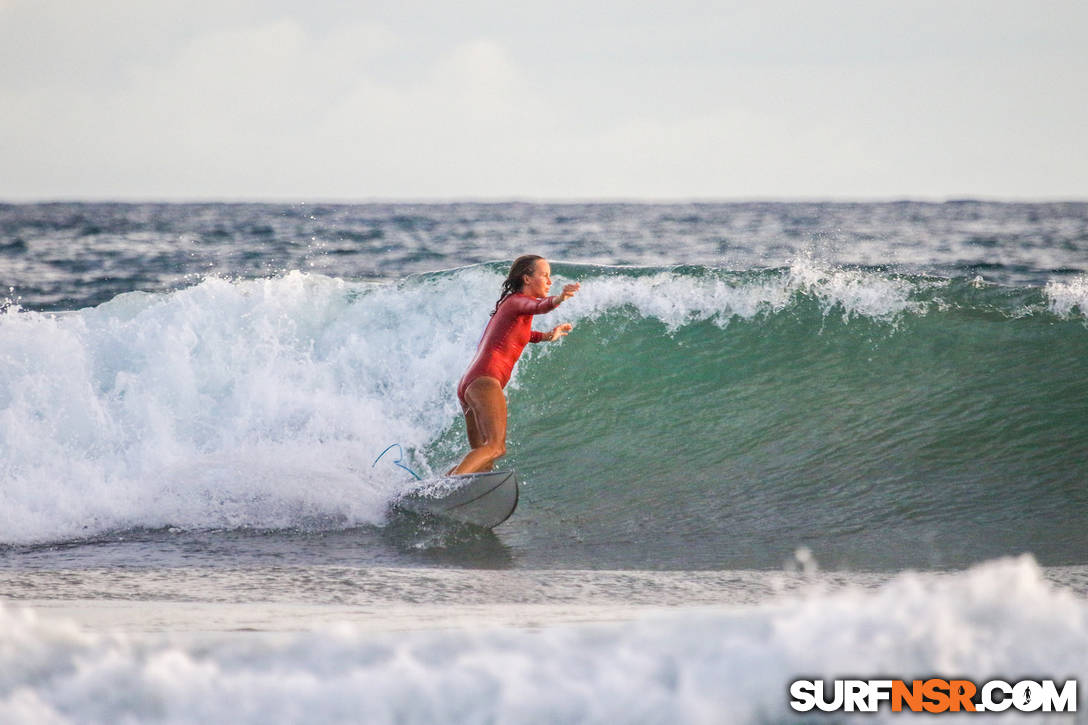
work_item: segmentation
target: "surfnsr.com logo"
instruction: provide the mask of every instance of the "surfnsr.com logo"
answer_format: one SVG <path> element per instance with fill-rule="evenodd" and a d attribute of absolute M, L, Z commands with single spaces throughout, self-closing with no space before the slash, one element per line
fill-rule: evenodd
<path fill-rule="evenodd" d="M 1067 680 L 1059 686 L 1054 680 L 1023 680 L 1013 683 L 1000 680 L 991 680 L 980 685 L 968 680 L 931 678 L 926 680 L 905 681 L 892 679 L 796 680 L 789 685 L 790 705 L 794 711 L 807 712 L 817 709 L 826 712 L 877 712 L 883 703 L 888 703 L 892 712 L 908 711 L 933 713 L 956 712 L 1002 712 L 1011 709 L 1023 712 L 1077 712 L 1077 680 Z"/>

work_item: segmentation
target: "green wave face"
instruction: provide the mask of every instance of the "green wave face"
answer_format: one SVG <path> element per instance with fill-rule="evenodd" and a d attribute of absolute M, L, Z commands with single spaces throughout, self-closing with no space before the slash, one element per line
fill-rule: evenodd
<path fill-rule="evenodd" d="M 1056 310 L 1053 291 L 1034 288 L 998 288 L 970 281 L 896 277 L 876 271 L 774 270 L 734 274 L 702 269 L 658 271 L 561 268 L 568 276 L 582 278 L 585 313 L 570 305 L 576 329 L 561 345 L 531 348 L 509 392 L 509 461 L 528 478 L 518 545 L 566 564 L 729 567 L 781 565 L 799 545 L 811 547 L 823 564 L 878 567 L 954 565 L 1026 550 L 1051 563 L 1083 562 L 1088 539 L 1088 330 L 1077 306 Z M 457 425 L 437 446 L 442 451 L 462 440 Z"/>

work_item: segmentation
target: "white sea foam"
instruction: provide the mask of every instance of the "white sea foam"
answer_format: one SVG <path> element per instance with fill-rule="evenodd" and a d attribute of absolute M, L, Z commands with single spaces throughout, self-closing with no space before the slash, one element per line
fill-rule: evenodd
<path fill-rule="evenodd" d="M 851 588 L 830 593 L 815 592 L 758 606 L 694 609 L 606 625 L 550 625 L 531 630 L 495 628 L 375 634 L 356 624 L 290 636 L 253 634 L 200 640 L 83 633 L 70 622 L 43 620 L 27 609 L 0 607 L 0 721 L 8 723 L 157 722 L 457 723 L 472 722 L 755 722 L 789 720 L 788 683 L 796 678 L 877 677 L 964 677 L 977 681 L 1042 677 L 1062 680 L 1088 677 L 1088 601 L 1047 584 L 1035 563 L 1028 557 L 990 563 L 962 573 L 940 577 L 906 574 L 877 589 Z M 991 719 L 997 722 L 1018 722 L 1012 711 Z M 873 721 L 894 720 L 887 707 Z M 975 715 L 970 722 L 991 721 Z"/>
<path fill-rule="evenodd" d="M 1066 281 L 1051 280 L 1044 289 L 1044 293 L 1048 299 L 1050 311 L 1059 317 L 1068 318 L 1078 315 L 1088 320 L 1088 275 L 1082 275 Z"/>
<path fill-rule="evenodd" d="M 906 312 L 922 312 L 923 306 L 910 298 L 915 288 L 911 283 L 902 279 L 865 271 L 823 267 L 809 260 L 800 259 L 791 264 L 788 280 L 788 289 L 811 295 L 819 301 L 822 311 L 826 316 L 838 310 L 845 321 L 859 316 L 884 321 L 889 321 Z"/>
<path fill-rule="evenodd" d="M 371 460 L 390 442 L 421 448 L 450 423 L 455 412 L 449 389 L 472 350 L 465 299 L 435 301 L 443 293 L 424 283 L 406 287 L 351 284 L 330 278 L 293 273 L 277 279 L 241 282 L 213 279 L 169 295 L 128 294 L 96 308 L 59 316 L 17 312 L 0 317 L 0 442 L 3 485 L 0 489 L 0 530 L 6 542 L 76 537 L 124 526 L 285 526 L 309 515 L 339 517 L 351 524 L 380 520 L 398 469 L 370 470 Z"/>
<path fill-rule="evenodd" d="M 793 262 L 788 269 L 778 272 L 732 279 L 713 275 L 699 276 L 662 272 L 650 276 L 636 277 L 620 275 L 595 279 L 579 293 L 576 308 L 581 315 L 594 315 L 624 306 L 632 306 L 641 316 L 661 320 L 671 332 L 691 322 L 710 320 L 724 328 L 734 319 L 749 319 L 782 311 L 802 295 L 815 299 L 824 315 L 840 314 L 844 320 L 862 317 L 888 322 L 907 312 L 921 312 L 924 306 L 910 298 L 915 288 L 907 281 L 865 271 L 830 268 L 801 257 Z"/>
<path fill-rule="evenodd" d="M 439 438 L 461 415 L 452 390 L 473 353 L 502 280 L 499 273 L 472 266 L 446 274 L 409 278 L 396 284 L 357 283 L 295 272 L 267 280 L 235 281 L 213 278 L 171 294 L 129 293 L 96 307 L 59 315 L 10 310 L 0 316 L 0 541 L 11 543 L 71 539 L 126 527 L 287 527 L 315 519 L 347 525 L 378 522 L 405 474 L 390 464 L 371 470 L 372 459 L 391 442 L 419 452 Z M 816 297 L 824 311 L 888 319 L 911 307 L 908 285 L 873 274 L 821 268 L 798 262 L 789 271 L 735 278 L 663 272 L 649 276 L 607 275 L 592 278 L 566 307 L 536 323 L 538 328 L 633 306 L 638 314 L 659 319 L 670 329 L 708 318 L 723 326 L 736 316 L 747 318 L 785 308 L 798 292 Z M 418 455 L 409 465 L 426 466 Z"/>

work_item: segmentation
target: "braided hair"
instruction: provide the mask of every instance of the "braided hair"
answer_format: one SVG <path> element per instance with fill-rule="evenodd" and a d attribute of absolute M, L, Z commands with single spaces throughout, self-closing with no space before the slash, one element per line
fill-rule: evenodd
<path fill-rule="evenodd" d="M 524 286 L 524 276 L 534 274 L 536 260 L 544 259 L 541 255 L 529 255 L 519 256 L 513 263 L 507 277 L 503 283 L 502 290 L 491 316 L 496 313 L 500 304 L 508 297 L 521 291 Z"/>

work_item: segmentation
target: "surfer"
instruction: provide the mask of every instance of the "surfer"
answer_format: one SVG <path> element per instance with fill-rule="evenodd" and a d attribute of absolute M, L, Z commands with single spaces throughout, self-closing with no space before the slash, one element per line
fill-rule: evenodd
<path fill-rule="evenodd" d="M 479 343 L 475 357 L 458 384 L 457 392 L 465 417 L 468 438 L 471 450 L 457 466 L 450 470 L 449 474 L 466 474 L 492 470 L 494 462 L 506 453 L 507 404 L 503 390 L 508 382 L 513 368 L 527 343 L 553 342 L 566 335 L 572 328 L 571 323 L 563 323 L 546 332 L 532 330 L 532 315 L 550 312 L 575 294 L 581 286 L 577 283 L 564 285 L 561 295 L 547 297 L 551 284 L 551 271 L 548 261 L 537 255 L 523 255 L 515 260 L 502 287 L 502 291 Z"/>

